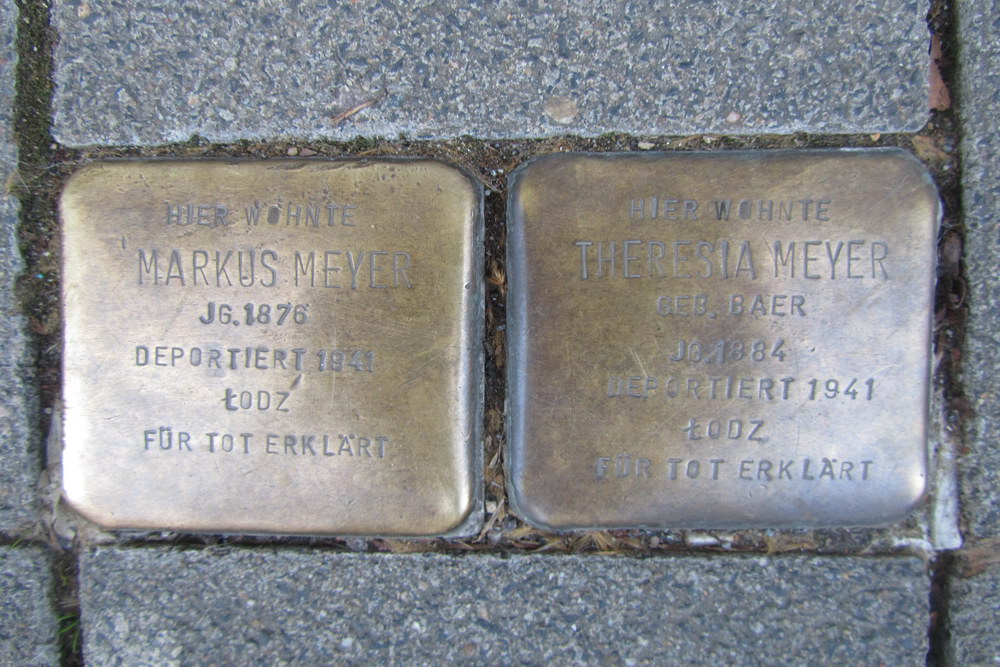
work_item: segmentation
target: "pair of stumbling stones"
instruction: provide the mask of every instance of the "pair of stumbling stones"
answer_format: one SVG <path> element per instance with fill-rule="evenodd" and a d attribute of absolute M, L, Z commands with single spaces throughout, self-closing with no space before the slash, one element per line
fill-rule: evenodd
<path fill-rule="evenodd" d="M 458 168 L 430 159 L 119 161 L 89 164 L 71 178 L 61 198 L 63 233 L 64 375 L 62 476 L 66 500 L 76 511 L 107 528 L 242 533 L 428 536 L 475 535 L 483 522 L 484 319 L 499 330 L 506 304 L 506 429 L 488 436 L 503 448 L 509 507 L 527 522 L 546 529 L 872 525 L 901 519 L 923 500 L 928 473 L 926 442 L 930 336 L 939 205 L 932 179 L 916 159 L 899 149 L 545 155 L 523 164 L 508 180 L 507 260 L 485 312 L 483 193 L 478 182 Z"/>

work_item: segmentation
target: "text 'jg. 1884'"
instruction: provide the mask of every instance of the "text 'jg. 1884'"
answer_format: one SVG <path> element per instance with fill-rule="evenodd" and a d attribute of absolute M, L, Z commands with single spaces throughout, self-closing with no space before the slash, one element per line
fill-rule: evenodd
<path fill-rule="evenodd" d="M 768 151 L 697 154 L 567 154 L 539 157 L 512 175 L 508 209 L 509 434 L 508 489 L 512 507 L 531 522 L 547 528 L 820 526 L 879 524 L 904 516 L 921 499 L 926 483 L 926 424 L 935 243 L 940 204 L 928 174 L 909 153 L 893 150 Z"/>
<path fill-rule="evenodd" d="M 63 193 L 65 339 L 63 480 L 68 501 L 84 515 L 106 527 L 252 533 L 394 535 L 456 535 L 473 533 L 481 522 L 481 424 L 482 194 L 480 186 L 456 169 L 432 160 L 324 160 L 208 161 L 123 161 L 92 164 L 74 175 Z"/>

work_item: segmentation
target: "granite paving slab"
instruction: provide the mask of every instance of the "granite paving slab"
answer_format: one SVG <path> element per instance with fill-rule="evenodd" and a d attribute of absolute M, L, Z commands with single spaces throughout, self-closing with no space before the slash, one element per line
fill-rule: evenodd
<path fill-rule="evenodd" d="M 1000 19 L 1000 0 L 987 0 L 979 3 L 957 3 L 961 58 L 960 95 L 963 170 L 962 191 L 966 231 L 965 261 L 968 284 L 969 319 L 962 362 L 964 387 L 976 416 L 968 424 L 964 455 L 960 460 L 962 505 L 967 539 L 1000 537 L 1000 411 L 1000 311 L 996 308 L 1000 299 L 1000 209 L 996 206 L 1000 198 L 1000 131 L 997 124 L 1000 113 L 1000 38 L 996 25 Z"/>
<path fill-rule="evenodd" d="M 288 550 L 188 550 L 101 548 L 83 554 L 81 574 L 85 660 L 90 665 L 219 663 L 445 664 L 454 661 L 478 664 L 660 664 L 672 661 L 735 664 L 807 664 L 863 661 L 872 664 L 922 664 L 927 647 L 928 579 L 923 562 L 915 558 L 803 557 L 675 557 L 640 559 L 597 556 L 542 556 L 522 557 L 360 554 Z"/>
<path fill-rule="evenodd" d="M 166 3 L 150 0 L 56 0 L 52 17 L 60 38 L 55 55 L 54 135 L 64 144 L 154 144 L 186 140 L 195 133 L 214 141 L 284 137 L 344 139 L 367 135 L 437 138 L 470 135 L 491 138 L 622 132 L 646 134 L 916 131 L 927 121 L 928 34 L 925 22 L 926 2 L 913 0 L 782 2 L 775 0 L 732 0 L 672 4 L 657 0 L 584 0 L 572 3 L 363 0 L 349 3 L 324 0 L 272 3 L 188 0 Z"/>
<path fill-rule="evenodd" d="M 36 404 L 33 383 L 33 360 L 26 332 L 26 319 L 22 314 L 15 292 L 16 280 L 23 268 L 17 240 L 18 204 L 5 185 L 0 191 L 0 339 L 3 343 L 3 355 L 0 361 L 0 531 L 16 532 L 32 522 L 36 514 L 36 486 L 40 468 L 40 458 L 34 420 Z M 13 2 L 0 3 L 0 183 L 7 183 L 17 168 L 13 126 L 14 87 L 17 58 L 14 46 L 17 12 Z"/>
<path fill-rule="evenodd" d="M 996 120 L 1000 115 L 1000 33 L 996 30 L 1000 15 L 1000 0 L 988 0 L 976 3 L 956 3 L 959 47 L 959 106 L 962 136 L 961 149 L 963 164 L 962 193 L 965 228 L 965 257 L 968 286 L 969 318 L 962 361 L 963 385 L 975 415 L 966 424 L 963 455 L 959 458 L 962 517 L 968 549 L 963 556 L 996 563 L 1000 532 L 1000 399 L 1000 359 L 996 356 L 1000 341 L 1000 316 L 995 305 L 1000 301 L 1000 215 L 996 203 L 1000 197 L 1000 156 L 1000 134 Z M 957 572 L 949 581 L 947 655 L 954 665 L 1000 664 L 1000 570 L 996 566 L 969 577 Z"/>
<path fill-rule="evenodd" d="M 52 604 L 52 574 L 50 557 L 46 549 L 35 547 L 0 547 L 0 665 L 56 665 L 59 660 L 58 625 Z"/>
<path fill-rule="evenodd" d="M 1000 664 L 1000 568 L 996 567 L 971 577 L 956 576 L 951 580 L 949 608 L 949 657 L 953 664 L 967 666 Z"/>

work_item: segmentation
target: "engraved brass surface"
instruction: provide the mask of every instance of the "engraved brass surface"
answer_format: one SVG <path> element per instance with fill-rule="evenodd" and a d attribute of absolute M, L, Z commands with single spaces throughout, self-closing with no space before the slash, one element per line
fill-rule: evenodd
<path fill-rule="evenodd" d="M 899 149 L 664 154 L 559 154 L 530 161 L 511 176 L 508 235 L 509 417 L 508 490 L 514 510 L 532 523 L 553 529 L 600 527 L 729 527 L 873 525 L 904 516 L 921 500 L 926 480 L 926 436 L 931 312 L 939 202 L 929 175 L 913 157 Z"/>
<path fill-rule="evenodd" d="M 408 535 L 468 534 L 481 522 L 481 442 L 482 188 L 457 169 L 433 160 L 124 161 L 91 164 L 74 175 L 63 193 L 65 346 L 63 484 L 68 501 L 85 516 L 106 527 L 249 533 Z"/>

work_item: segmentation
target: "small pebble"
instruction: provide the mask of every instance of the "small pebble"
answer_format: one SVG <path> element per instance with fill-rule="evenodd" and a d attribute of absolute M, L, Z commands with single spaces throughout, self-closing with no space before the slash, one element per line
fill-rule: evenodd
<path fill-rule="evenodd" d="M 558 96 L 550 97 L 544 104 L 543 107 L 544 112 L 555 122 L 561 124 L 569 124 L 575 119 L 578 113 L 578 107 L 576 102 L 570 98 Z"/>

